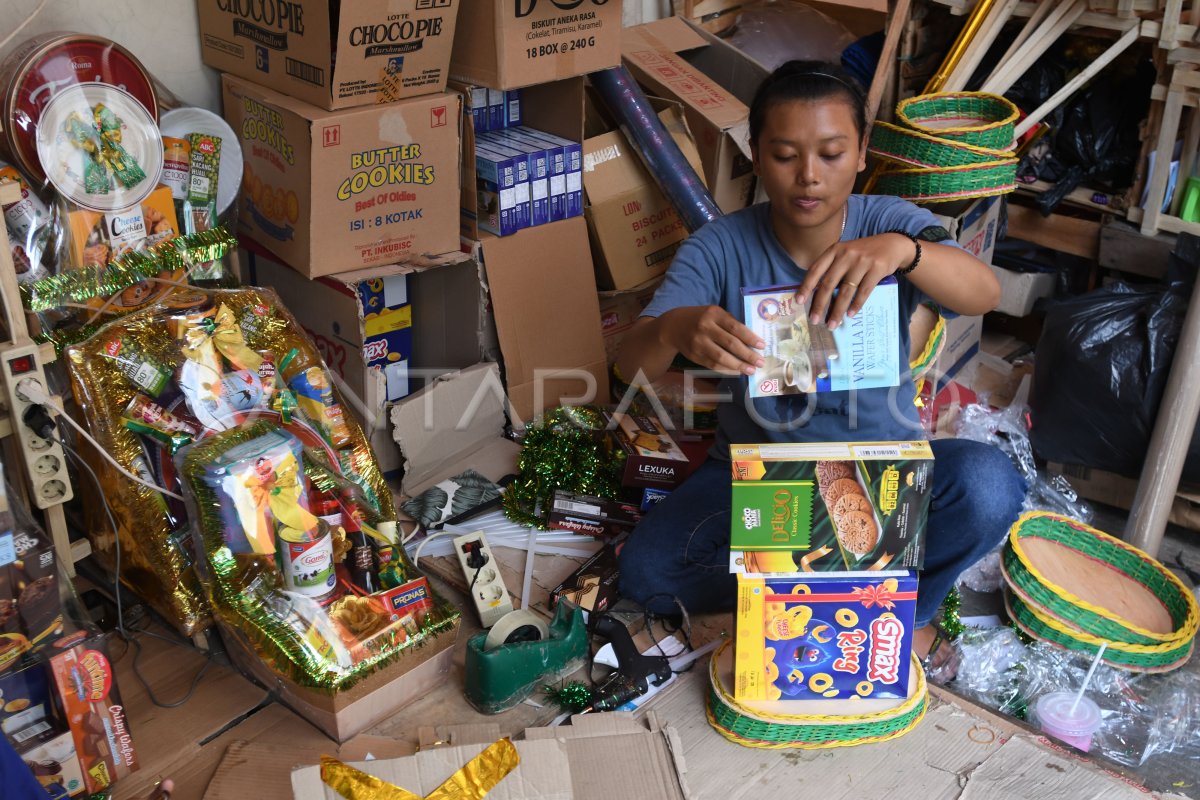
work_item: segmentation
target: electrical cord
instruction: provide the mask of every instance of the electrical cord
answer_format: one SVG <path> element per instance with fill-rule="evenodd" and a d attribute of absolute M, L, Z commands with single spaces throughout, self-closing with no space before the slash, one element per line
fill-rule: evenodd
<path fill-rule="evenodd" d="M 143 628 L 133 628 L 133 635 L 125 625 L 120 582 L 121 559 L 122 555 L 119 531 L 114 515 L 106 499 L 98 477 L 86 460 L 60 436 L 57 440 L 67 454 L 89 474 L 97 490 L 114 536 L 115 567 L 113 581 L 113 589 L 117 611 L 117 631 L 123 640 L 134 649 L 131 665 L 135 676 L 145 689 L 148 697 L 155 706 L 168 709 L 181 707 L 192 698 L 200 682 L 212 663 L 211 655 L 206 655 L 204 662 L 194 676 L 188 689 L 181 699 L 169 702 L 160 700 L 140 670 L 139 663 L 143 651 L 138 636 L 147 635 L 180 646 L 191 648 L 190 644 Z"/>
<path fill-rule="evenodd" d="M 180 495 L 143 479 L 129 471 L 114 459 L 86 430 L 67 414 L 63 408 L 36 382 L 22 380 L 17 387 L 18 394 L 41 407 L 52 416 L 65 421 L 89 442 L 103 458 L 107 460 L 128 479 L 165 496 L 181 501 L 185 499 Z M 52 438 L 44 434 L 30 424 L 32 430 L 45 438 Z M 31 409 L 26 410 L 26 417 L 30 414 Z"/>

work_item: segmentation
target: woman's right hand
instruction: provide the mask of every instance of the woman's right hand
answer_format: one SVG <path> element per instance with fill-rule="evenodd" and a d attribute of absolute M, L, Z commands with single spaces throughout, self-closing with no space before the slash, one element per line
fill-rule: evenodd
<path fill-rule="evenodd" d="M 759 351 L 766 345 L 759 337 L 722 307 L 714 305 L 677 308 L 663 314 L 659 321 L 662 341 L 696 364 L 724 375 L 751 375 L 765 363 Z"/>

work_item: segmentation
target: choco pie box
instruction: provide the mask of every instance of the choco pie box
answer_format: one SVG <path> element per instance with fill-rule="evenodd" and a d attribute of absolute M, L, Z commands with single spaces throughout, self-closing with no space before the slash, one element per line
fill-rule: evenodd
<path fill-rule="evenodd" d="M 927 441 L 901 442 L 741 444 L 730 445 L 732 477 L 731 572 L 757 574 L 918 569 L 923 565 L 925 530 L 932 486 L 933 454 Z"/>
<path fill-rule="evenodd" d="M 734 691 L 736 700 L 762 701 L 867 698 L 907 698 L 917 587 L 916 574 L 904 570 L 882 573 L 756 577 L 738 576 Z"/>

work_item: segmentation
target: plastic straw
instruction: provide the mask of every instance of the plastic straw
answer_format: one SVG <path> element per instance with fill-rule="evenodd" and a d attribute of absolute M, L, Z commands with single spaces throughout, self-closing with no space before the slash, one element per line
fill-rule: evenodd
<path fill-rule="evenodd" d="M 1083 696 L 1100 662 L 1107 647 L 1107 642 L 1101 643 L 1101 645 L 1086 675 L 1083 683 L 1076 695 L 1070 709 L 1072 713 L 1075 711 Z"/>

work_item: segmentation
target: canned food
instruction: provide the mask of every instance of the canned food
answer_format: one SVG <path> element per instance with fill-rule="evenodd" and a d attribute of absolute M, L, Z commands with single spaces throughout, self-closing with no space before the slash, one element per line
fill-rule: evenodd
<path fill-rule="evenodd" d="M 278 542 L 277 552 L 285 585 L 288 590 L 315 599 L 323 599 L 334 591 L 336 584 L 333 556 L 333 548 L 329 525 L 320 520 L 316 529 L 312 534 L 290 528 L 281 528 L 276 535 Z"/>
<path fill-rule="evenodd" d="M 177 201 L 181 201 L 187 198 L 191 152 L 189 140 L 170 137 L 164 135 L 162 139 L 164 154 L 163 170 L 161 180 L 163 184 L 171 188 L 173 198 Z"/>
<path fill-rule="evenodd" d="M 52 32 L 31 39 L 12 53 L 0 68 L 0 87 L 5 87 L 0 109 L 0 145 L 17 167 L 39 183 L 45 176 L 38 159 L 36 139 L 42 111 L 52 98 L 65 88 L 86 82 L 99 82 L 122 88 L 134 97 L 154 120 L 158 119 L 157 97 L 151 77 L 138 60 L 123 47 L 104 37 L 66 32 Z"/>

